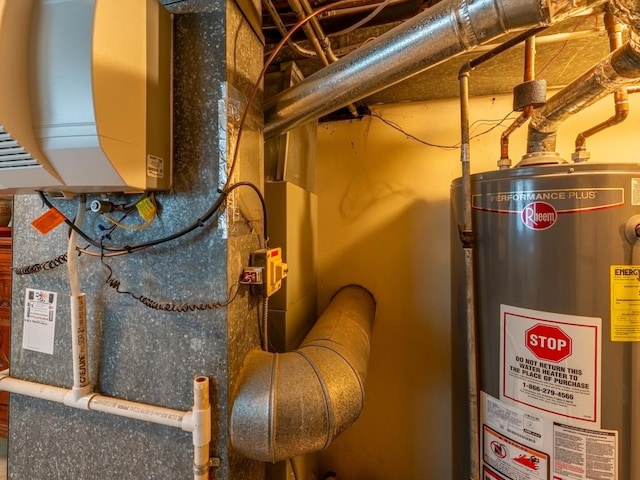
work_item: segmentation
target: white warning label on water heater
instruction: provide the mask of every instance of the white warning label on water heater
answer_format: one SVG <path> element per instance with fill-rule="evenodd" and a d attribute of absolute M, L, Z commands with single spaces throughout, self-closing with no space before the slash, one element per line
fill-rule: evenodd
<path fill-rule="evenodd" d="M 553 415 L 561 421 L 594 427 L 600 427 L 600 382 L 601 318 L 573 316 L 502 305 L 500 323 L 500 366 L 501 372 L 500 399 Z"/>
<path fill-rule="evenodd" d="M 614 480 L 618 478 L 617 472 L 618 456 L 618 432 L 610 430 L 589 430 L 562 424 L 554 423 L 553 440 L 553 480 L 588 480 L 592 479 L 605 480 Z"/>

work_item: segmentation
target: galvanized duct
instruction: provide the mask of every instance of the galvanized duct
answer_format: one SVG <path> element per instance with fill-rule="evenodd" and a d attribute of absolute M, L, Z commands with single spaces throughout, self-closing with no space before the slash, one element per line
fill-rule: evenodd
<path fill-rule="evenodd" d="M 637 82 L 640 77 L 640 0 L 614 0 L 611 4 L 614 14 L 630 26 L 630 40 L 548 100 L 546 105 L 542 108 L 535 110 L 529 125 L 527 147 L 527 153 L 520 165 L 536 163 L 536 157 L 545 156 L 545 152 L 554 152 L 556 144 L 556 132 L 561 122 L 616 90 L 629 84 Z"/>
<path fill-rule="evenodd" d="M 512 31 L 550 24 L 580 10 L 604 3 L 600 0 L 443 0 L 336 62 L 312 75 L 305 80 L 267 101 L 265 105 L 265 138 L 275 136 L 310 120 L 324 115 L 407 78 L 441 62 Z"/>
<path fill-rule="evenodd" d="M 234 448 L 244 456 L 256 460 L 274 462 L 324 449 L 340 433 L 353 423 L 360 415 L 364 400 L 364 387 L 370 347 L 370 338 L 375 312 L 375 301 L 368 291 L 358 286 L 347 286 L 338 292 L 298 350 L 280 354 L 254 350 L 247 357 L 232 409 L 230 427 L 231 442 Z"/>

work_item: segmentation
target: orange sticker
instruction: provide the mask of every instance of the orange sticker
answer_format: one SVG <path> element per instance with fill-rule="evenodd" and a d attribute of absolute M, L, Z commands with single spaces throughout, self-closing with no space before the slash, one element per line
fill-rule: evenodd
<path fill-rule="evenodd" d="M 48 233 L 59 225 L 64 222 L 65 216 L 61 212 L 54 208 L 51 208 L 35 220 L 31 222 L 31 225 L 39 231 L 43 235 Z"/>

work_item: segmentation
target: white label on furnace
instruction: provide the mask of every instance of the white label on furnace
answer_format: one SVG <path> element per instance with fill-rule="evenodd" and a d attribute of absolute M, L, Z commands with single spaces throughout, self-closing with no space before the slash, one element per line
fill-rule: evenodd
<path fill-rule="evenodd" d="M 164 166 L 164 159 L 155 155 L 147 154 L 147 175 L 152 178 L 162 179 L 165 177 Z"/>
<path fill-rule="evenodd" d="M 24 315 L 22 348 L 49 354 L 53 354 L 56 315 L 57 293 L 41 290 L 31 289 L 27 288 L 25 294 L 25 306 Z"/>
<path fill-rule="evenodd" d="M 501 305 L 500 330 L 500 396 L 502 400 L 550 414 L 563 423 L 600 428 L 600 384 L 601 318 L 573 316 Z"/>

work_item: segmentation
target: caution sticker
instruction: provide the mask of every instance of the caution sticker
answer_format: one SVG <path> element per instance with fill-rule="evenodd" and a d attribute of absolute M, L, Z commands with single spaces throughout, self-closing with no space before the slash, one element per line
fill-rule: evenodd
<path fill-rule="evenodd" d="M 65 221 L 65 217 L 60 211 L 55 208 L 51 208 L 42 215 L 31 222 L 31 225 L 38 230 L 41 234 L 45 235 Z"/>
<path fill-rule="evenodd" d="M 483 430 L 483 438 L 482 453 L 484 463 L 496 471 L 510 479 L 533 480 L 549 480 L 549 455 L 517 442 L 484 425 Z M 489 476 L 490 479 L 496 478 L 501 479 L 498 475 L 494 477 Z"/>
<path fill-rule="evenodd" d="M 612 265 L 610 272 L 611 314 L 611 341 L 640 341 L 640 267 L 633 265 Z"/>

